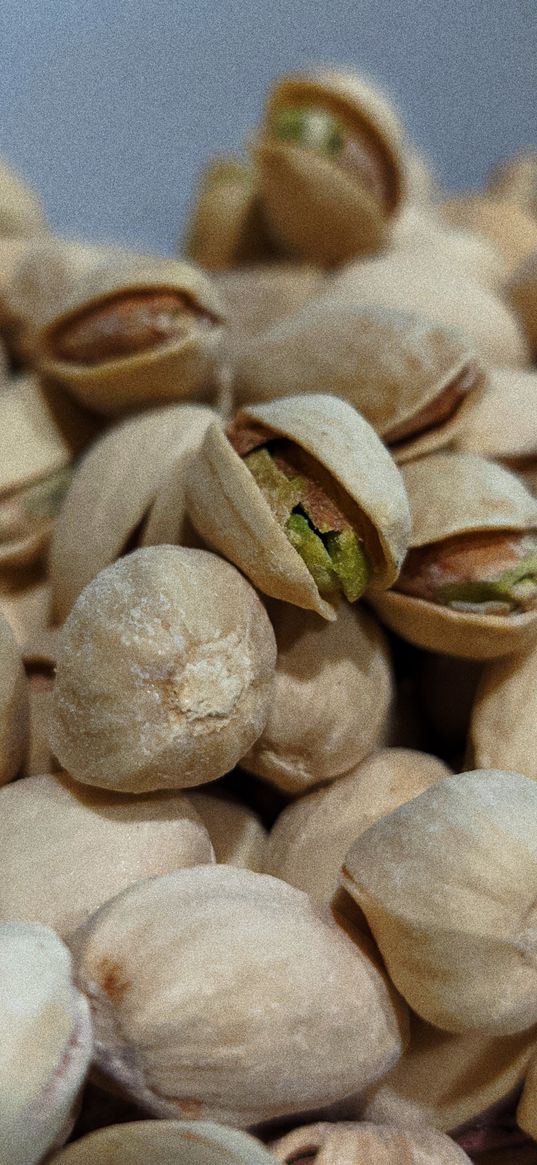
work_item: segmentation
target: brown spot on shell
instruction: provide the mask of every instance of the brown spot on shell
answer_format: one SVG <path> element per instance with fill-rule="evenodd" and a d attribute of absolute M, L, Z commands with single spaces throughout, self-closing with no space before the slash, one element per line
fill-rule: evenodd
<path fill-rule="evenodd" d="M 176 1101 L 177 1106 L 179 1109 L 182 1116 L 186 1118 L 196 1120 L 201 1118 L 203 1107 L 203 1101 L 192 1098 L 189 1098 Z"/>
<path fill-rule="evenodd" d="M 106 958 L 99 963 L 97 978 L 103 990 L 112 1002 L 116 1004 L 120 1004 L 129 988 L 130 984 L 124 975 L 120 966 L 116 963 Z"/>

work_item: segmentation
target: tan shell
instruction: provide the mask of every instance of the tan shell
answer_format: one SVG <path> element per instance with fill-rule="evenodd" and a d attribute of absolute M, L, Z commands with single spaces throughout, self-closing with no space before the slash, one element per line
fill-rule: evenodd
<path fill-rule="evenodd" d="M 223 300 L 227 323 L 227 328 L 223 340 L 223 352 L 234 365 L 244 346 L 252 339 L 300 309 L 321 287 L 324 282 L 324 273 L 313 265 L 281 262 L 262 266 L 255 266 L 224 272 L 214 278 Z"/>
<path fill-rule="evenodd" d="M 523 1081 L 537 1036 L 536 1029 L 502 1037 L 477 1033 L 456 1034 L 440 1031 L 411 1012 L 410 1027 L 410 1042 L 399 1062 L 382 1081 L 368 1089 L 359 1107 L 360 1119 L 413 1126 L 427 1126 L 449 1131 L 469 1122 L 508 1096 Z"/>
<path fill-rule="evenodd" d="M 533 215 L 510 203 L 480 196 L 451 199 L 441 205 L 442 213 L 446 221 L 455 227 L 464 228 L 483 235 L 496 245 L 504 257 L 511 271 L 537 248 L 537 222 Z"/>
<path fill-rule="evenodd" d="M 381 744 L 386 731 L 393 690 L 392 668 L 388 646 L 376 621 L 367 613 L 348 604 L 342 604 L 335 623 L 322 623 L 314 613 L 298 611 L 289 604 L 271 603 L 267 609 L 275 631 L 278 650 L 275 678 L 268 721 L 260 737 L 241 761 L 241 767 L 271 782 L 286 793 L 298 795 L 325 781 L 333 779 L 359 762 Z"/>
<path fill-rule="evenodd" d="M 14 171 L 3 159 L 0 165 L 0 236 L 10 236 L 14 235 L 31 236 L 45 233 L 48 229 L 39 199 L 27 182 Z"/>
<path fill-rule="evenodd" d="M 49 667 L 43 668 L 27 668 L 29 690 L 29 741 L 23 768 L 23 776 L 28 777 L 39 776 L 46 773 L 52 773 L 58 770 L 59 766 L 53 755 L 49 742 L 49 733 L 52 710 L 52 693 L 54 678 L 53 668 Z"/>
<path fill-rule="evenodd" d="M 90 410 L 109 415 L 117 415 L 144 406 L 171 401 L 205 392 L 215 367 L 222 333 L 222 309 L 217 291 L 207 276 L 193 266 L 173 260 L 139 258 L 109 263 L 81 279 L 67 295 L 60 312 L 55 311 L 36 337 L 36 359 L 39 370 L 61 384 Z M 64 361 L 55 355 L 54 342 L 57 331 L 93 307 L 102 306 L 119 296 L 149 289 L 176 291 L 186 296 L 208 319 L 208 327 L 193 326 L 188 337 L 119 359 L 105 360 L 93 365 Z"/>
<path fill-rule="evenodd" d="M 364 1122 L 357 1123 L 342 1121 L 335 1124 L 321 1123 L 302 1126 L 272 1143 L 271 1148 L 282 1165 L 289 1165 L 303 1159 L 308 1161 L 309 1165 L 373 1165 L 433 1165 L 470 1165 L 470 1158 L 454 1141 L 432 1129 L 421 1128 L 417 1130 L 401 1128 L 393 1125 Z"/>
<path fill-rule="evenodd" d="M 266 872 L 283 879 L 321 901 L 329 903 L 337 890 L 339 871 L 349 847 L 373 824 L 451 773 L 449 769 L 441 760 L 426 754 L 404 749 L 384 749 L 371 756 L 329 786 L 303 797 L 283 810 L 269 834 L 265 867 Z"/>
<path fill-rule="evenodd" d="M 92 1053 L 92 1036 L 88 1002 L 74 985 L 70 953 L 54 932 L 40 925 L 11 922 L 0 925 L 0 1009 L 2 1016 L 2 1039 L 0 1049 L 0 1160 L 8 1165 L 40 1165 L 47 1153 L 64 1142 L 73 1126 L 73 1109 L 81 1090 Z"/>
<path fill-rule="evenodd" d="M 277 1116 L 328 1104 L 361 1089 L 387 1071 L 401 1053 L 403 1019 L 387 981 L 369 957 L 369 945 L 359 937 L 351 940 L 327 913 L 285 882 L 246 870 L 220 865 L 185 869 L 137 884 L 104 906 L 73 939 L 80 986 L 90 994 L 96 1037 L 97 1068 L 153 1114 L 163 1117 L 182 1115 L 216 1119 L 242 1127 Z"/>
<path fill-rule="evenodd" d="M 46 579 L 44 563 L 37 563 L 29 567 L 0 571 L 0 612 L 10 623 L 16 639 L 21 646 L 45 630 L 48 626 L 50 605 L 50 589 Z"/>
<path fill-rule="evenodd" d="M 422 455 L 454 440 L 472 400 L 481 393 L 486 378 L 475 347 L 461 331 L 443 326 L 425 318 L 382 308 L 357 306 L 335 300 L 328 294 L 305 305 L 302 309 L 245 345 L 238 363 L 235 385 L 240 400 L 263 401 L 300 393 L 330 392 L 352 404 L 386 441 L 390 431 L 408 422 L 461 376 L 469 373 L 474 385 L 452 419 L 437 424 L 422 434 L 398 441 L 392 450 L 393 457 L 400 462 Z"/>
<path fill-rule="evenodd" d="M 517 314 L 524 328 L 530 343 L 533 353 L 537 354 L 537 250 L 535 250 L 520 267 L 515 270 L 511 278 L 504 289 L 506 297 Z"/>
<path fill-rule="evenodd" d="M 527 153 L 521 153 L 510 160 L 495 167 L 491 173 L 488 189 L 493 196 L 517 205 L 523 210 L 537 218 L 537 153 L 528 151 Z"/>
<path fill-rule="evenodd" d="M 537 460 L 537 372 L 508 369 L 492 369 L 489 374 L 484 391 L 465 412 L 464 418 L 454 440 L 455 448 L 461 451 L 471 452 L 500 461 Z"/>
<path fill-rule="evenodd" d="M 147 519 L 169 474 L 179 483 L 184 477 L 187 462 L 199 447 L 208 424 L 217 417 L 213 410 L 201 405 L 168 405 L 130 418 L 106 433 L 92 447 L 78 468 L 57 521 L 50 551 L 50 576 L 55 617 L 60 621 L 64 620 L 81 591 L 99 571 L 122 555 L 138 527 Z M 153 520 L 151 533 L 163 535 L 161 541 L 173 541 L 173 532 L 180 532 L 183 506 L 176 488 L 172 500 L 174 528 L 156 528 L 157 516 Z"/>
<path fill-rule="evenodd" d="M 419 315 L 448 327 L 457 327 L 466 333 L 485 362 L 494 366 L 526 367 L 530 361 L 528 344 L 520 323 L 499 296 L 468 277 L 451 271 L 438 263 L 434 253 L 424 254 L 394 252 L 385 256 L 349 265 L 332 280 L 331 294 L 355 305 L 383 307 Z"/>
<path fill-rule="evenodd" d="M 291 397 L 243 409 L 240 413 L 287 437 L 314 456 L 356 506 L 356 523 L 362 531 L 373 569 L 372 588 L 387 587 L 395 580 L 406 551 L 409 533 L 407 501 L 398 470 L 373 429 L 347 402 L 322 394 Z M 189 469 L 187 499 L 189 516 L 206 541 L 237 564 L 262 592 L 318 613 L 329 620 L 336 617 L 333 605 L 322 598 L 310 572 L 279 526 L 253 477 L 220 429 L 215 424 L 208 428 L 201 451 Z"/>
<path fill-rule="evenodd" d="M 69 465 L 74 457 L 94 434 L 95 429 L 69 402 L 60 412 L 60 402 L 53 388 L 42 384 L 32 375 L 14 378 L 5 390 L 0 393 L 0 497 L 39 480 Z"/>
<path fill-rule="evenodd" d="M 55 685 L 50 740 L 61 765 L 78 781 L 120 792 L 147 792 L 161 788 L 183 788 L 213 780 L 232 769 L 260 734 L 268 716 L 276 655 L 275 637 L 264 608 L 253 588 L 232 565 L 205 551 L 166 546 L 137 550 L 99 573 L 78 598 L 62 630 Z"/>
<path fill-rule="evenodd" d="M 416 206 L 411 204 L 404 206 L 394 223 L 390 249 L 419 256 L 420 262 L 428 260 L 462 278 L 468 278 L 494 291 L 500 290 L 507 276 L 508 265 L 497 246 L 490 240 L 469 230 L 453 229 L 447 226 L 436 206 Z"/>
<path fill-rule="evenodd" d="M 537 781 L 537 648 L 533 646 L 528 651 L 493 663 L 485 670 L 477 692 L 471 720 L 469 745 L 475 766 L 513 769 Z"/>
<path fill-rule="evenodd" d="M 537 502 L 516 477 L 500 466 L 470 453 L 437 453 L 431 457 L 408 464 L 401 471 L 411 506 L 413 530 L 410 545 L 417 548 L 455 535 L 482 530 L 530 530 L 537 527 Z M 537 611 L 508 615 L 483 615 L 460 611 L 394 591 L 372 595 L 371 600 L 382 620 L 392 629 L 418 646 L 470 659 L 486 659 L 509 654 L 529 645 L 537 634 Z"/>
<path fill-rule="evenodd" d="M 215 858 L 207 831 L 189 801 L 176 793 L 159 793 L 143 796 L 131 796 L 79 786 L 66 774 L 28 777 L 0 791 L 0 845 L 2 877 L 0 883 L 0 919 L 44 923 L 64 938 L 86 922 L 98 907 L 133 883 L 191 865 L 211 863 Z"/>
<path fill-rule="evenodd" d="M 537 1055 L 534 1043 L 532 1058 L 530 1062 L 516 1114 L 517 1124 L 536 1141 L 537 1137 Z"/>
<path fill-rule="evenodd" d="M 534 782 L 516 773 L 481 770 L 447 778 L 372 826 L 349 850 L 342 871 L 341 883 L 363 910 L 394 984 L 417 1013 L 440 1028 L 458 1033 L 474 1031 L 507 1036 L 537 1024 L 534 905 L 537 883 L 537 788 Z"/>
<path fill-rule="evenodd" d="M 275 1165 L 275 1159 L 262 1143 L 247 1133 L 205 1121 L 155 1121 L 147 1120 L 104 1128 L 70 1145 L 51 1160 L 50 1165 L 119 1165 L 186 1165 Z"/>
<path fill-rule="evenodd" d="M 272 250 L 267 238 L 256 189 L 255 175 L 249 166 L 235 158 L 222 158 L 211 162 L 203 173 L 188 227 L 184 248 L 184 252 L 187 258 L 211 271 L 220 271 L 269 258 Z"/>
<path fill-rule="evenodd" d="M 28 687 L 19 649 L 10 626 L 6 619 L 0 613 L 0 785 L 7 784 L 20 769 L 28 745 L 29 721 Z"/>
<path fill-rule="evenodd" d="M 217 862 L 261 872 L 264 868 L 264 860 L 268 833 L 257 814 L 249 807 L 222 789 L 213 787 L 190 791 L 183 796 L 191 804 L 203 823 L 211 840 Z"/>
<path fill-rule="evenodd" d="M 403 194 L 402 129 L 395 113 L 384 97 L 369 82 L 357 75 L 326 70 L 285 77 L 272 90 L 267 103 L 265 122 L 255 142 L 253 151 L 263 212 L 271 235 L 286 252 L 326 266 L 345 261 L 360 253 L 378 250 L 386 240 L 391 216 L 400 204 Z M 358 178 L 354 180 L 332 160 L 270 135 L 270 119 L 277 108 L 304 102 L 322 105 L 343 119 L 346 124 L 367 136 L 375 150 L 379 166 L 386 172 L 389 195 L 385 205 L 378 201 Z"/>

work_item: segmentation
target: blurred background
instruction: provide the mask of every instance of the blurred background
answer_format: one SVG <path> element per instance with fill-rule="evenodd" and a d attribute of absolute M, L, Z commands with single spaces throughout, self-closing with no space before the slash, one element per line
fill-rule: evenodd
<path fill-rule="evenodd" d="M 267 89 L 278 74 L 314 63 L 344 64 L 365 72 L 386 90 L 397 105 L 416 144 L 427 154 L 445 191 L 479 187 L 495 162 L 537 141 L 537 0 L 271 0 L 96 0 L 0 0 L 0 91 L 1 125 L 0 152 L 39 191 L 52 226 L 61 233 L 97 240 L 115 240 L 170 254 L 182 232 L 201 168 L 215 153 L 240 153 L 259 117 Z"/>

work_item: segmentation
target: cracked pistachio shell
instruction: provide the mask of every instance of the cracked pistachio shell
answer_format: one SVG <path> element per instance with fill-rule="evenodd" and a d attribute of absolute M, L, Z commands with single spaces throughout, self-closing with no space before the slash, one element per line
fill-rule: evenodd
<path fill-rule="evenodd" d="M 67 774 L 31 776 L 0 791 L 0 919 L 43 923 L 65 938 L 85 922 L 102 904 L 133 883 L 183 867 L 213 862 L 214 854 L 209 835 L 192 805 L 175 791 L 139 796 L 113 793 L 77 785 Z"/>
<path fill-rule="evenodd" d="M 187 232 L 184 249 L 187 258 L 211 271 L 220 271 L 268 258 L 272 249 L 268 241 L 256 189 L 255 174 L 250 166 L 234 158 L 220 158 L 210 163 L 202 177 Z"/>
<path fill-rule="evenodd" d="M 78 980 L 90 999 L 95 1027 L 96 1063 L 100 1072 L 154 1115 L 208 1118 L 243 1126 L 328 1104 L 360 1090 L 386 1072 L 401 1054 L 404 1013 L 400 1013 L 389 983 L 369 957 L 369 948 L 362 938 L 351 939 L 320 906 L 284 882 L 246 870 L 218 864 L 184 870 L 137 884 L 104 906 L 73 939 Z"/>
<path fill-rule="evenodd" d="M 304 1161 L 309 1165 L 374 1165 L 466 1165 L 471 1165 L 469 1157 L 456 1143 L 441 1133 L 429 1128 L 412 1129 L 381 1123 L 340 1121 L 336 1124 L 322 1123 L 306 1125 L 294 1130 L 272 1143 L 271 1150 L 283 1165 Z"/>
<path fill-rule="evenodd" d="M 283 810 L 269 834 L 265 865 L 266 872 L 283 879 L 321 901 L 330 902 L 337 890 L 340 869 L 349 848 L 371 825 L 450 774 L 448 767 L 436 757 L 406 749 L 381 749 L 329 786 L 303 797 Z"/>
<path fill-rule="evenodd" d="M 508 1036 L 497 1036 L 475 1033 L 456 1034 L 442 1031 L 411 1013 L 410 1022 L 410 1043 L 399 1061 L 387 1076 L 367 1090 L 358 1107 L 360 1119 L 406 1126 L 427 1126 L 449 1132 L 473 1120 L 509 1096 L 523 1081 L 537 1037 L 536 1029 Z"/>
<path fill-rule="evenodd" d="M 324 282 L 324 273 L 313 265 L 281 262 L 268 265 L 248 267 L 224 272 L 214 278 L 222 297 L 228 326 L 223 340 L 223 351 L 234 366 L 244 345 L 248 345 L 249 341 L 300 309 L 321 287 Z"/>
<path fill-rule="evenodd" d="M 314 613 L 297 610 L 289 604 L 270 603 L 268 610 L 275 632 L 278 651 L 274 686 L 268 720 L 263 732 L 241 762 L 242 767 L 270 782 L 286 793 L 299 796 L 321 782 L 332 780 L 360 761 L 380 745 L 386 732 L 393 690 L 393 680 L 389 648 L 379 625 L 369 614 L 349 604 L 342 604 L 335 623 L 321 622 Z"/>
<path fill-rule="evenodd" d="M 253 143 L 253 153 L 262 208 L 269 232 L 283 251 L 326 266 L 343 262 L 358 254 L 379 250 L 388 238 L 392 217 L 403 199 L 403 130 L 393 109 L 383 95 L 365 79 L 354 74 L 327 69 L 285 77 L 277 83 L 268 98 L 264 122 Z M 335 116 L 362 148 L 372 174 L 350 173 L 339 165 L 336 159 L 324 156 L 295 142 L 280 140 L 271 132 L 271 121 L 280 109 L 303 105 L 323 108 Z M 381 197 L 374 189 L 376 181 L 385 189 Z"/>
<path fill-rule="evenodd" d="M 6 784 L 14 777 L 21 767 L 28 745 L 29 712 L 28 687 L 19 649 L 10 626 L 6 619 L 0 613 L 0 785 Z"/>
<path fill-rule="evenodd" d="M 180 487 L 189 460 L 199 447 L 208 424 L 218 415 L 206 406 L 177 404 L 154 409 L 128 419 L 114 427 L 95 442 L 78 467 L 58 517 L 52 541 L 49 560 L 54 612 L 57 619 L 63 622 L 80 592 L 96 574 L 123 554 L 142 524 L 149 525 L 162 542 L 172 542 L 181 529 L 184 502 L 181 498 Z M 171 501 L 168 528 L 151 516 L 160 491 L 172 470 L 175 487 Z"/>
<path fill-rule="evenodd" d="M 495 463 L 473 454 L 441 452 L 403 466 L 402 473 L 410 504 L 412 519 L 411 548 L 433 544 L 455 535 L 479 531 L 528 531 L 537 528 L 537 502 L 515 475 Z M 476 660 L 494 658 L 521 650 L 537 636 L 537 610 L 509 615 L 478 614 L 457 610 L 392 590 L 382 595 L 376 593 L 370 598 L 382 621 L 404 638 L 425 649 Z"/>
<path fill-rule="evenodd" d="M 0 924 L 0 1012 L 2 1036 L 0 1051 L 0 1160 L 7 1165 L 39 1165 L 47 1152 L 63 1143 L 72 1128 L 72 1111 L 82 1087 L 92 1052 L 90 1010 L 87 1001 L 73 983 L 71 955 L 59 938 L 48 928 L 40 925 L 11 922 Z"/>
<path fill-rule="evenodd" d="M 520 320 L 526 333 L 533 353 L 537 354 L 537 248 L 514 272 L 504 289 L 504 294 Z"/>
<path fill-rule="evenodd" d="M 317 460 L 324 474 L 328 474 L 356 513 L 356 527 L 362 533 L 372 568 L 371 589 L 388 587 L 396 579 L 407 548 L 410 522 L 407 499 L 397 467 L 371 426 L 347 403 L 327 394 L 295 396 L 242 409 L 239 416 L 256 421 L 297 444 Z M 333 604 L 322 598 L 313 577 L 279 525 L 254 478 L 219 427 L 213 424 L 208 428 L 199 455 L 189 466 L 187 502 L 189 516 L 202 538 L 235 563 L 263 593 L 316 612 L 329 620 L 337 618 Z"/>
<path fill-rule="evenodd" d="M 433 260 L 437 264 L 464 278 L 468 278 L 492 290 L 500 290 L 506 278 L 508 268 L 506 262 L 496 245 L 488 239 L 469 230 L 450 228 L 443 220 L 437 207 L 408 205 L 403 207 L 394 224 L 391 246 L 392 250 L 418 254 L 420 258 Z"/>
<path fill-rule="evenodd" d="M 509 369 L 491 369 L 483 393 L 474 400 L 466 412 L 454 440 L 455 449 L 473 453 L 496 460 L 522 466 L 537 460 L 537 372 Z"/>
<path fill-rule="evenodd" d="M 537 222 L 534 216 L 511 203 L 481 196 L 451 199 L 441 204 L 441 212 L 446 221 L 453 226 L 470 230 L 487 238 L 499 249 L 507 264 L 509 270 L 513 270 L 537 248 Z"/>
<path fill-rule="evenodd" d="M 54 379 L 90 410 L 107 415 L 118 415 L 141 407 L 205 393 L 216 366 L 223 322 L 220 298 L 212 281 L 201 270 L 178 260 L 137 257 L 110 263 L 81 278 L 67 294 L 60 311 L 56 307 L 35 338 L 35 357 L 38 370 Z M 190 318 L 177 337 L 122 357 L 105 357 L 92 364 L 62 357 L 58 351 L 59 337 L 67 338 L 80 321 L 116 304 L 121 304 L 140 294 L 170 294 L 189 306 Z M 103 333 L 97 330 L 95 337 L 96 344 Z"/>
<path fill-rule="evenodd" d="M 492 663 L 485 669 L 476 694 L 471 720 L 469 742 L 473 764 L 477 767 L 514 769 L 537 781 L 537 648 L 533 645 L 529 650 Z"/>
<path fill-rule="evenodd" d="M 12 169 L 3 159 L 0 163 L 0 236 L 30 236 L 44 234 L 48 229 L 40 201 L 29 184 Z"/>
<path fill-rule="evenodd" d="M 534 151 L 519 154 L 510 160 L 495 167 L 491 173 L 488 190 L 493 197 L 515 204 L 528 213 L 533 214 L 537 219 L 537 155 Z"/>
<path fill-rule="evenodd" d="M 534 905 L 537 889 L 537 787 L 532 780 L 513 772 L 478 770 L 446 778 L 369 828 L 348 851 L 340 882 L 363 910 L 396 988 L 419 1015 L 440 1028 L 457 1033 L 476 1031 L 496 1035 L 511 1035 L 537 1024 Z"/>
<path fill-rule="evenodd" d="M 201 790 L 190 790 L 185 796 L 203 823 L 210 837 L 217 862 L 261 872 L 264 868 L 264 860 L 268 833 L 255 811 L 223 790 L 212 787 Z"/>
<path fill-rule="evenodd" d="M 147 792 L 161 788 L 180 788 L 206 783 L 233 769 L 263 729 L 269 710 L 276 655 L 275 637 L 265 609 L 252 587 L 233 566 L 209 552 L 170 546 L 139 549 L 99 573 L 78 598 L 62 630 L 54 690 L 50 742 L 61 765 L 78 781 L 120 792 Z"/>
<path fill-rule="evenodd" d="M 424 454 L 453 441 L 474 398 L 482 393 L 486 378 L 474 345 L 464 333 L 419 316 L 377 307 L 365 307 L 335 300 L 328 294 L 305 305 L 300 311 L 245 344 L 237 366 L 236 390 L 240 400 L 263 401 L 300 393 L 322 393 L 327 389 L 356 408 L 389 445 L 391 431 L 406 425 L 452 386 L 462 385 L 463 396 L 454 416 L 429 424 L 425 432 L 398 439 L 391 451 L 396 461 L 401 462 Z"/>
<path fill-rule="evenodd" d="M 119 1165 L 168 1165 L 276 1165 L 276 1159 L 258 1139 L 245 1132 L 225 1127 L 209 1121 L 166 1120 L 156 1121 L 146 1120 L 107 1127 L 77 1141 L 52 1158 L 50 1165 Z"/>
<path fill-rule="evenodd" d="M 434 253 L 425 254 L 393 252 L 381 257 L 351 264 L 335 276 L 331 284 L 331 295 L 360 306 L 375 306 L 417 314 L 442 325 L 461 329 L 475 345 L 482 359 L 488 364 L 500 367 L 505 366 L 526 367 L 530 362 L 530 353 L 523 329 L 515 314 L 498 295 L 466 276 L 439 265 Z"/>

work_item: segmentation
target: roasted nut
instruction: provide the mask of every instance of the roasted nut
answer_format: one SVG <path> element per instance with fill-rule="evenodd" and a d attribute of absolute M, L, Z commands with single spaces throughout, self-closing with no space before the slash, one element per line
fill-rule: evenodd
<path fill-rule="evenodd" d="M 28 695 L 28 687 L 19 650 L 8 621 L 0 613 L 0 785 L 9 782 L 20 769 L 28 744 L 28 720 L 29 716 Z"/>
<path fill-rule="evenodd" d="M 525 479 L 525 474 L 534 470 L 537 460 L 537 417 L 535 406 L 537 399 L 537 372 L 507 369 L 492 369 L 489 374 L 484 391 L 466 411 L 454 440 L 455 449 L 476 453 L 501 462 Z"/>
<path fill-rule="evenodd" d="M 458 1145 L 443 1134 L 425 1127 L 418 1130 L 404 1129 L 393 1125 L 364 1122 L 356 1123 L 342 1121 L 336 1124 L 320 1123 L 301 1127 L 272 1143 L 271 1148 L 282 1165 L 293 1165 L 298 1162 L 308 1165 L 369 1165 L 373 1162 L 383 1165 L 466 1165 L 470 1165 L 470 1159 Z"/>
<path fill-rule="evenodd" d="M 313 265 L 281 262 L 268 265 L 248 267 L 224 272 L 214 279 L 222 296 L 227 323 L 226 331 L 223 340 L 223 352 L 234 366 L 242 350 L 252 339 L 301 308 L 320 288 L 324 281 L 324 273 Z"/>
<path fill-rule="evenodd" d="M 473 231 L 490 240 L 499 249 L 511 270 L 526 259 L 529 254 L 537 248 L 537 222 L 532 214 L 509 202 L 492 199 L 479 196 L 455 198 L 441 204 L 441 211 L 446 221 L 452 226 Z"/>
<path fill-rule="evenodd" d="M 45 564 L 41 560 L 28 567 L 13 568 L 0 571 L 0 612 L 9 623 L 17 641 L 21 647 L 29 640 L 42 633 L 48 627 L 50 603 L 50 588 L 46 580 Z"/>
<path fill-rule="evenodd" d="M 510 160 L 495 167 L 490 175 L 489 188 L 490 194 L 494 197 L 517 205 L 523 210 L 537 218 L 537 153 L 529 151 L 525 153 L 520 153 Z"/>
<path fill-rule="evenodd" d="M 254 173 L 249 166 L 234 158 L 221 158 L 212 162 L 203 173 L 195 204 L 187 231 L 184 252 L 189 259 L 212 271 L 220 271 L 269 258 L 273 250 L 267 238 L 256 190 Z"/>
<path fill-rule="evenodd" d="M 533 354 L 537 355 L 537 249 L 515 271 L 504 289 L 505 296 L 517 315 L 523 326 L 529 341 Z"/>
<path fill-rule="evenodd" d="M 257 814 L 239 800 L 222 789 L 213 787 L 200 790 L 191 790 L 183 797 L 191 804 L 203 823 L 209 835 L 217 862 L 250 869 L 259 872 L 263 872 L 267 838 L 268 834 Z"/>
<path fill-rule="evenodd" d="M 391 241 L 391 250 L 405 252 L 414 257 L 417 255 L 420 263 L 425 261 L 434 262 L 438 269 L 475 282 L 493 291 L 500 291 L 507 277 L 508 266 L 499 249 L 492 241 L 469 230 L 453 230 L 442 219 L 436 206 L 426 206 L 406 205 L 395 221 Z"/>
<path fill-rule="evenodd" d="M 276 653 L 275 637 L 266 612 L 255 592 L 234 567 L 206 551 L 164 546 L 137 550 L 100 573 L 81 593 L 63 628 L 57 668 L 50 739 L 61 765 L 78 781 L 123 792 L 145 792 L 160 788 L 182 788 L 213 780 L 233 768 L 260 733 L 268 717 Z"/>
<path fill-rule="evenodd" d="M 43 234 L 48 230 L 41 205 L 36 195 L 29 185 L 3 161 L 0 164 L 0 236 L 30 236 Z"/>
<path fill-rule="evenodd" d="M 149 1162 L 153 1165 L 275 1165 L 275 1159 L 257 1139 L 247 1133 L 208 1122 L 170 1121 L 152 1121 L 148 1120 L 107 1127 L 70 1145 L 52 1159 L 50 1165 L 119 1165 L 145 1165 Z"/>
<path fill-rule="evenodd" d="M 537 781 L 537 649 L 533 647 L 526 652 L 496 661 L 485 669 L 476 694 L 471 720 L 469 745 L 472 762 L 476 767 L 489 768 L 505 768 L 520 772 Z"/>
<path fill-rule="evenodd" d="M 286 883 L 251 871 L 221 865 L 192 868 L 139 883 L 105 905 L 73 939 L 78 980 L 90 999 L 95 1026 L 96 1062 L 101 1073 L 156 1116 L 209 1117 L 244 1127 L 273 1117 L 325 1105 L 359 1090 L 386 1072 L 401 1052 L 403 1019 L 387 981 L 369 957 L 368 945 L 357 937 L 353 942 L 322 909 Z"/>

